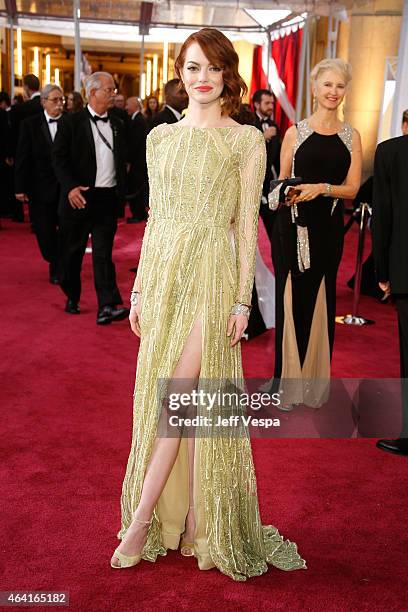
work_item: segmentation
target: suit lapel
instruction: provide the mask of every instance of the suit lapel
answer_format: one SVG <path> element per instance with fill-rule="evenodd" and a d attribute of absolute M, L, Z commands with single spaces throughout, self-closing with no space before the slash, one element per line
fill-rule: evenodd
<path fill-rule="evenodd" d="M 96 158 L 95 143 L 92 131 L 89 115 L 88 111 L 86 109 L 82 111 L 82 118 L 81 118 L 90 149 L 92 159 L 94 163 L 96 172 Z"/>
<path fill-rule="evenodd" d="M 177 118 L 170 108 L 166 107 L 166 109 L 169 121 L 172 123 L 178 122 L 178 120 Z"/>
<path fill-rule="evenodd" d="M 112 130 L 113 144 L 113 153 L 115 162 L 115 166 L 117 166 L 117 162 L 118 140 L 118 130 L 116 122 L 116 119 L 114 115 L 108 112 L 108 114 Z"/>
<path fill-rule="evenodd" d="M 45 115 L 43 113 L 41 121 L 41 127 L 46 140 L 50 147 L 51 145 L 52 147 L 52 140 L 50 132 Z"/>

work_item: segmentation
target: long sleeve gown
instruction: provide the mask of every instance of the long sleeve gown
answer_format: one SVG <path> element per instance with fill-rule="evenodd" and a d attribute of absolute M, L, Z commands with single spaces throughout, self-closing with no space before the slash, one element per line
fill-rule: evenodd
<path fill-rule="evenodd" d="M 227 324 L 231 307 L 235 302 L 250 303 L 254 276 L 259 206 L 265 167 L 265 145 L 263 135 L 253 126 L 199 128 L 176 124 L 161 124 L 150 132 L 147 141 L 147 157 L 150 191 L 150 213 L 143 240 L 137 279 L 142 293 L 141 332 L 134 396 L 133 436 L 121 498 L 122 522 L 118 538 L 123 538 L 140 499 L 145 473 L 157 434 L 159 414 L 157 407 L 158 381 L 170 378 L 177 364 L 190 331 L 199 316 L 202 321 L 202 354 L 200 379 L 237 380 L 243 379 L 240 344 L 230 347 L 231 337 L 227 337 Z M 274 526 L 262 526 L 259 513 L 256 483 L 249 435 L 217 434 L 208 430 L 207 435 L 196 437 L 194 464 L 194 501 L 196 524 L 194 547 L 199 569 L 217 568 L 235 580 L 241 580 L 267 572 L 268 563 L 286 571 L 306 567 L 294 543 L 284 540 Z M 144 560 L 155 561 L 158 556 L 178 547 L 189 506 L 187 440 L 182 438 L 175 464 L 155 509 L 143 555 Z M 233 241 L 229 231 L 233 220 Z"/>

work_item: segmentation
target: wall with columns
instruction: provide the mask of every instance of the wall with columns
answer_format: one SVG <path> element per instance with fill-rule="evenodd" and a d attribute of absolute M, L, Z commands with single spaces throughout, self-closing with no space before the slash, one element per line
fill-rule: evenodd
<path fill-rule="evenodd" d="M 352 63 L 353 77 L 346 100 L 344 110 L 346 120 L 361 132 L 364 158 L 363 170 L 364 178 L 372 173 L 373 158 L 377 142 L 377 138 L 383 92 L 383 84 L 386 58 L 398 54 L 399 39 L 402 19 L 403 0 L 371 0 L 354 8 L 349 14 L 350 20 L 348 26 L 342 26 L 342 43 L 338 48 L 338 55 Z M 345 51 L 345 39 L 348 39 L 347 57 Z"/>

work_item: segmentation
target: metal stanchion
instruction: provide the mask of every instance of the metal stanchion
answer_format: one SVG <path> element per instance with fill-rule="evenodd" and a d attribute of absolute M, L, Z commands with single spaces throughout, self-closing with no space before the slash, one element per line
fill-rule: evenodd
<path fill-rule="evenodd" d="M 368 203 L 362 202 L 354 213 L 356 214 L 360 213 L 360 220 L 358 246 L 357 252 L 354 285 L 354 291 L 352 313 L 340 317 L 336 317 L 336 322 L 348 325 L 354 325 L 361 326 L 374 323 L 374 321 L 364 318 L 358 314 L 358 309 L 360 297 L 362 270 L 362 261 L 364 248 L 365 236 L 368 218 L 372 213 L 372 209 Z"/>

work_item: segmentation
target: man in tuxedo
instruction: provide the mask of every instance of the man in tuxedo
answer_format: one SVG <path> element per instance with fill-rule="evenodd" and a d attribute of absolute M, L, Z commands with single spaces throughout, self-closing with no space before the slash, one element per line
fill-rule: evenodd
<path fill-rule="evenodd" d="M 42 113 L 30 116 L 22 121 L 19 132 L 19 138 L 15 163 L 15 198 L 22 202 L 28 201 L 30 208 L 30 217 L 33 224 L 40 250 L 43 257 L 49 264 L 49 279 L 52 284 L 58 284 L 58 212 L 59 185 L 52 166 L 52 144 L 55 138 L 64 106 L 64 97 L 62 89 L 54 84 L 47 84 L 41 92 Z"/>
<path fill-rule="evenodd" d="M 28 117 L 36 114 L 40 114 L 44 111 L 41 103 L 40 82 L 37 76 L 33 74 L 28 74 L 23 77 L 23 82 L 24 96 L 26 101 L 22 104 L 16 104 L 11 107 L 11 123 L 13 131 L 14 143 L 14 150 L 16 150 L 19 136 L 19 129 L 22 121 Z"/>
<path fill-rule="evenodd" d="M 165 105 L 163 109 L 153 117 L 151 124 L 151 129 L 161 124 L 166 123 L 170 124 L 179 121 L 182 116 L 182 112 L 188 105 L 188 97 L 184 88 L 181 84 L 180 79 L 174 78 L 166 83 L 164 89 Z"/>
<path fill-rule="evenodd" d="M 265 177 L 262 194 L 262 200 L 260 208 L 260 215 L 262 219 L 270 241 L 272 241 L 272 228 L 274 216 L 274 212 L 269 208 L 267 199 L 270 189 L 270 183 L 272 179 L 278 178 L 280 169 L 280 149 L 281 145 L 278 127 L 273 119 L 274 111 L 274 97 L 271 91 L 264 89 L 258 89 L 253 96 L 252 101 L 255 112 L 255 126 L 263 133 L 265 140 L 267 155 L 267 161 Z"/>
<path fill-rule="evenodd" d="M 128 193 L 127 198 L 132 215 L 133 216 L 127 219 L 127 223 L 136 223 L 147 219 L 146 207 L 148 204 L 148 195 L 149 197 L 146 157 L 146 141 L 148 130 L 147 122 L 142 113 L 142 105 L 140 100 L 136 97 L 129 97 L 126 102 L 126 109 L 130 119 L 128 155 L 129 162 L 127 190 Z"/>
<path fill-rule="evenodd" d="M 19 132 L 22 121 L 26 118 L 43 112 L 43 108 L 41 103 L 40 88 L 40 82 L 37 76 L 33 74 L 28 74 L 23 77 L 23 86 L 25 102 L 21 104 L 14 104 L 11 108 L 10 113 L 11 135 L 11 156 L 14 164 L 19 136 Z M 16 202 L 18 220 L 24 221 L 23 204 Z"/>
<path fill-rule="evenodd" d="M 115 267 L 112 260 L 112 249 L 117 226 L 117 214 L 124 197 L 126 174 L 126 137 L 124 123 L 111 112 L 114 100 L 115 88 L 112 76 L 105 72 L 95 72 L 86 79 L 87 107 L 82 111 L 66 115 L 62 118 L 53 147 L 53 160 L 55 172 L 61 187 L 59 210 L 62 271 L 60 282 L 67 299 L 65 310 L 71 314 L 80 314 L 79 304 L 81 289 L 81 268 L 89 234 L 92 234 L 92 252 L 95 288 L 98 300 L 97 324 L 103 325 L 128 317 L 129 309 L 117 306 L 123 304 L 116 281 Z"/>
<path fill-rule="evenodd" d="M 381 290 L 393 296 L 398 315 L 400 354 L 400 370 L 402 393 L 402 430 L 399 438 L 394 440 L 378 440 L 377 448 L 400 455 L 408 455 L 408 260 L 408 171 L 408 136 L 404 135 L 378 144 L 375 156 L 372 227 L 373 252 L 376 272 Z"/>
<path fill-rule="evenodd" d="M 14 190 L 13 167 L 14 162 L 12 148 L 12 136 L 10 116 L 10 108 L 11 110 L 10 98 L 7 92 L 1 91 L 0 94 L 0 216 L 10 216 L 16 221 L 23 221 L 24 217 L 21 203 L 16 201 L 14 195 Z"/>

